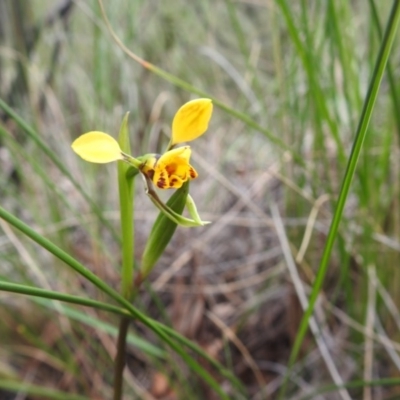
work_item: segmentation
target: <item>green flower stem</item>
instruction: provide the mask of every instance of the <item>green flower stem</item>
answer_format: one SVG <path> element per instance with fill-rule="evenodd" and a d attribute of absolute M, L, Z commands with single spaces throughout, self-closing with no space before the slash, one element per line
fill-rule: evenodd
<path fill-rule="evenodd" d="M 279 398 L 284 399 L 287 384 L 291 369 L 299 353 L 305 334 L 306 334 L 309 320 L 312 314 L 319 294 L 321 290 L 328 267 L 331 253 L 337 234 L 346 201 L 367 131 L 370 120 L 381 82 L 394 40 L 400 19 L 400 1 L 394 0 L 393 4 L 383 39 L 381 45 L 366 98 L 363 107 L 355 138 L 340 191 L 335 212 L 331 224 L 319 267 L 311 293 L 309 301 L 309 305 L 303 317 L 293 346 L 288 365 L 289 365 L 284 381 L 282 385 Z"/>
<path fill-rule="evenodd" d="M 126 361 L 126 343 L 128 332 L 130 320 L 131 319 L 123 317 L 120 321 L 118 333 L 117 348 L 117 352 L 115 360 L 114 375 L 114 388 L 113 399 L 118 400 L 122 399 L 123 395 L 123 372 L 125 367 Z"/>
<path fill-rule="evenodd" d="M 133 293 L 134 259 L 134 238 L 133 205 L 134 198 L 133 194 L 134 188 L 134 179 L 127 178 L 127 172 L 132 164 L 137 168 L 141 163 L 129 155 L 131 151 L 130 146 L 128 127 L 128 121 L 129 113 L 126 114 L 121 124 L 118 140 L 125 163 L 118 162 L 118 177 L 120 212 L 120 220 L 122 239 L 122 259 L 121 282 L 121 293 L 124 298 L 131 301 Z M 114 370 L 114 400 L 121 400 L 123 395 L 123 373 L 126 362 L 126 345 L 129 326 L 130 318 L 122 317 L 120 321 Z"/>
<path fill-rule="evenodd" d="M 149 318 L 134 307 L 131 303 L 84 266 L 67 253 L 39 234 L 23 222 L 8 212 L 0 206 L 0 217 L 19 230 L 27 236 L 61 260 L 113 299 L 130 313 L 130 315 L 142 323 L 151 330 L 164 342 L 179 355 L 190 368 L 195 372 L 219 395 L 221 399 L 229 399 L 212 376 L 193 359 L 188 353 L 183 350 L 182 346 L 171 339 L 171 335 L 168 330 L 158 323 Z"/>
<path fill-rule="evenodd" d="M 10 107 L 0 98 L 0 108 L 22 128 L 22 129 L 56 166 L 70 181 L 88 203 L 101 221 L 109 230 L 115 240 L 119 243 L 120 239 L 114 228 L 107 219 L 103 217 L 102 211 L 89 195 L 84 190 L 71 174 L 65 165 L 60 159 L 47 145 L 41 138 L 36 131 L 32 128 Z"/>
<path fill-rule="evenodd" d="M 133 203 L 134 179 L 127 178 L 127 172 L 131 167 L 123 162 L 118 162 L 118 183 L 119 191 L 120 213 L 120 219 L 122 243 L 122 261 L 121 284 L 121 289 L 122 295 L 127 299 L 131 299 L 133 287 L 134 249 L 134 237 L 133 214 Z M 130 153 L 130 146 L 128 130 L 128 119 L 129 113 L 127 113 L 122 122 L 119 135 L 119 146 L 127 157 L 132 158 L 126 153 Z"/>
<path fill-rule="evenodd" d="M 123 158 L 123 161 L 138 169 L 139 169 L 142 163 L 140 160 L 135 158 L 128 154 L 123 151 L 122 150 L 121 154 Z M 127 119 L 127 117 L 129 114 L 127 113 L 125 117 L 124 120 L 125 122 L 125 118 Z M 128 137 L 128 141 L 129 143 L 129 139 Z M 127 122 L 126 120 L 125 125 Z M 121 128 L 122 130 L 122 125 Z M 121 147 L 121 142 L 120 145 Z M 124 122 L 122 123 L 124 124 Z"/>

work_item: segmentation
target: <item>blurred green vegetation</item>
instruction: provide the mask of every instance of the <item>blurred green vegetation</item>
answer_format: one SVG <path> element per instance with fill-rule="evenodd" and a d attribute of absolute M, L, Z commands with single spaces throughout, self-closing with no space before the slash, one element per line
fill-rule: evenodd
<path fill-rule="evenodd" d="M 139 308 L 187 336 L 234 371 L 246 387 L 248 399 L 275 398 L 302 315 L 270 214 L 270 204 L 277 204 L 302 283 L 307 294 L 316 274 L 390 8 L 390 2 L 366 1 L 262 1 L 204 0 L 200 2 L 140 0 L 104 2 L 109 21 L 121 41 L 138 56 L 223 103 L 224 107 L 216 107 L 208 133 L 192 145 L 199 178 L 190 187 L 203 219 L 214 221 L 210 227 L 188 230 L 180 229 L 150 280 L 153 285 L 139 297 Z M 162 152 L 168 142 L 172 118 L 176 110 L 194 95 L 136 63 L 113 42 L 96 1 L 0 0 L 0 98 L 30 126 L 30 134 L 0 106 L 0 204 L 65 250 L 115 288 L 119 287 L 118 191 L 115 166 L 86 165 L 70 150 L 70 143 L 83 132 L 97 129 L 116 136 L 123 116 L 129 110 L 132 153 Z M 399 377 L 400 227 L 400 173 L 399 42 L 396 38 L 346 205 L 316 315 L 329 340 L 325 343 L 345 382 Z M 24 382 L 94 398 L 111 398 L 115 332 L 107 327 L 117 327 L 117 317 L 90 308 L 78 309 L 89 321 L 73 317 L 59 302 L 34 300 L 15 294 L 0 292 L 0 335 L 3 339 L 0 388 L 15 393 L 9 382 Z M 128 355 L 127 398 L 213 399 L 211 391 L 150 333 L 135 322 L 131 335 L 147 339 L 145 343 L 135 342 Z M 0 269 L 1 279 L 104 301 L 105 296 L 64 267 L 62 263 L 0 220 Z M 333 383 L 310 334 L 305 342 L 286 396 L 295 399 Z M 137 182 L 135 224 L 138 260 L 157 213 Z M 365 385 L 349 388 L 352 398 L 382 399 L 400 395 L 399 386 L 384 380 L 369 391 Z M 235 393 L 221 376 L 221 384 L 234 399 Z M 29 398 L 45 398 L 33 390 Z"/>

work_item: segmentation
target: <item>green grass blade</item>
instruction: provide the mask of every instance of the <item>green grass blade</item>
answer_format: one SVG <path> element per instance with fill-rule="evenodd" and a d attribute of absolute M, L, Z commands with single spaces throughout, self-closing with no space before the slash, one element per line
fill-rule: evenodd
<path fill-rule="evenodd" d="M 19 219 L 7 212 L 4 208 L 0 207 L 0 218 L 2 218 L 61 260 L 92 283 L 122 306 L 135 318 L 141 322 L 151 330 L 164 342 L 178 354 L 192 370 L 196 373 L 223 399 L 229 399 L 214 378 L 178 344 L 170 338 L 166 331 L 160 327 L 161 326 L 138 310 L 126 299 L 108 285 L 102 280 L 67 253 L 47 239 L 32 229 Z"/>
<path fill-rule="evenodd" d="M 315 99 L 315 106 L 318 111 L 316 115 L 316 125 L 321 127 L 320 135 L 322 136 L 322 119 L 326 122 L 336 143 L 339 160 L 344 163 L 345 159 L 344 149 L 337 127 L 329 113 L 325 98 L 317 79 L 315 72 L 315 61 L 312 54 L 309 50 L 307 44 L 303 44 L 300 38 L 299 29 L 295 26 L 289 6 L 285 0 L 278 0 L 278 4 L 284 16 L 289 33 L 297 51 L 307 76 L 312 94 Z M 323 141 L 321 137 L 321 146 Z"/>
<path fill-rule="evenodd" d="M 70 394 L 52 389 L 44 388 L 46 387 L 30 384 L 23 382 L 19 382 L 11 380 L 4 379 L 0 379 L 0 388 L 9 391 L 14 392 L 25 393 L 33 396 L 37 396 L 42 399 L 61 400 L 88 400 L 90 398 L 76 394 Z"/>
<path fill-rule="evenodd" d="M 335 210 L 323 252 L 320 264 L 311 293 L 308 307 L 302 319 L 299 330 L 297 334 L 289 360 L 289 366 L 280 394 L 280 399 L 284 398 L 287 383 L 291 368 L 299 354 L 300 348 L 307 330 L 309 319 L 312 314 L 319 294 L 321 290 L 328 267 L 331 253 L 337 234 L 346 201 L 361 151 L 380 85 L 396 33 L 400 18 L 400 1 L 394 1 L 375 66 L 358 125 L 356 135 L 348 162 Z"/>
<path fill-rule="evenodd" d="M 35 287 L 8 282 L 0 280 L 0 291 L 4 291 L 32 296 L 47 299 L 57 300 L 73 304 L 90 307 L 110 312 L 124 316 L 129 316 L 129 313 L 123 308 L 86 298 L 57 292 Z M 198 354 L 209 362 L 224 376 L 230 379 L 239 387 L 241 383 L 233 375 L 214 359 L 205 352 L 196 344 L 178 333 L 174 330 L 158 322 L 154 321 L 158 326 L 172 337 Z M 48 307 L 55 308 L 50 302 L 45 304 L 39 301 L 39 303 L 46 305 Z M 72 317 L 69 313 L 66 312 L 67 317 Z M 84 319 L 79 318 L 82 322 L 86 323 Z M 73 310 L 75 314 L 79 311 Z M 82 314 L 86 318 L 87 314 Z"/>
<path fill-rule="evenodd" d="M 26 295 L 61 301 L 73 304 L 90 307 L 106 311 L 125 316 L 129 315 L 125 309 L 109 304 L 86 298 L 78 296 L 67 294 L 31 286 L 13 283 L 0 280 L 0 291 L 4 291 Z"/>
<path fill-rule="evenodd" d="M 54 304 L 46 299 L 39 298 L 34 300 L 39 304 L 55 311 L 61 313 L 69 318 L 80 322 L 81 323 L 107 333 L 116 337 L 118 333 L 117 328 L 113 325 L 71 307 L 64 305 L 57 309 Z M 139 349 L 150 356 L 164 359 L 167 357 L 167 353 L 162 349 L 139 337 L 131 333 L 128 333 L 127 338 L 127 343 Z M 121 308 L 121 313 L 126 317 L 127 312 Z"/>
<path fill-rule="evenodd" d="M 400 138 L 400 101 L 397 89 L 396 90 L 396 85 L 391 64 L 389 59 L 387 67 L 387 75 L 390 88 L 390 91 L 392 99 L 394 111 L 393 113 L 396 120 L 397 128 L 397 133 Z M 382 35 L 383 35 L 376 6 L 374 0 L 369 0 L 372 16 L 375 28 L 376 28 L 379 39 L 382 39 Z"/>

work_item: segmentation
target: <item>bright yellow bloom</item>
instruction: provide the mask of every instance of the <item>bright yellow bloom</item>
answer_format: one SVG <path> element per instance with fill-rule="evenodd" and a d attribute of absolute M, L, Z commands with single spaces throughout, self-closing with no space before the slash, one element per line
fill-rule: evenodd
<path fill-rule="evenodd" d="M 171 140 L 167 151 L 162 155 L 151 154 L 136 158 L 124 153 L 115 139 L 106 133 L 95 131 L 84 134 L 75 140 L 72 144 L 73 150 L 86 161 L 97 163 L 106 163 L 119 160 L 127 162 L 140 170 L 157 187 L 161 189 L 180 188 L 187 180 L 194 179 L 199 175 L 189 163 L 191 152 L 190 146 L 172 148 L 178 143 L 191 141 L 197 138 L 207 130 L 213 107 L 211 99 L 201 98 L 187 102 L 177 112 L 173 120 Z"/>
<path fill-rule="evenodd" d="M 82 158 L 87 161 L 95 163 L 108 163 L 113 161 L 122 160 L 123 156 L 118 142 L 111 136 L 105 133 L 97 131 L 93 131 L 80 136 L 74 141 L 71 146 L 74 151 Z"/>
<path fill-rule="evenodd" d="M 179 143 L 192 141 L 200 136 L 207 130 L 213 108 L 211 99 L 203 98 L 199 98 L 186 103 L 176 112 L 172 125 L 172 132 L 170 146 L 171 147 Z"/>
<path fill-rule="evenodd" d="M 178 110 L 173 120 L 171 138 L 166 152 L 162 155 L 154 154 L 149 154 L 136 158 L 132 157 L 129 153 L 129 146 L 126 142 L 127 128 L 127 114 L 122 123 L 120 132 L 120 140 L 122 144 L 122 149 L 117 141 L 111 136 L 102 132 L 94 131 L 83 134 L 72 143 L 72 149 L 84 160 L 95 163 L 107 163 L 115 161 L 123 161 L 134 167 L 125 170 L 127 180 L 132 179 L 139 171 L 145 179 L 146 193 L 158 209 L 170 220 L 175 224 L 186 226 L 202 226 L 209 223 L 200 219 L 195 205 L 188 192 L 188 185 L 184 186 L 185 182 L 197 178 L 198 174 L 190 164 L 191 150 L 189 146 L 174 148 L 178 143 L 189 142 L 199 137 L 207 130 L 213 108 L 211 99 L 201 98 L 186 103 Z M 173 207 L 163 203 L 154 189 L 153 185 L 160 189 L 180 189 L 171 198 L 174 202 L 186 200 L 186 206 L 193 219 L 189 219 L 181 215 L 183 208 L 178 212 Z M 163 224 L 161 232 L 165 231 Z M 154 253 L 153 248 L 150 253 Z M 176 225 L 171 228 L 175 229 Z"/>
<path fill-rule="evenodd" d="M 145 174 L 159 189 L 167 189 L 172 188 L 177 189 L 181 187 L 183 183 L 190 179 L 195 179 L 198 175 L 194 168 L 189 163 L 191 152 L 190 146 L 185 146 L 168 151 L 162 155 L 150 155 L 146 157 L 144 163 L 139 168 L 143 174 Z"/>

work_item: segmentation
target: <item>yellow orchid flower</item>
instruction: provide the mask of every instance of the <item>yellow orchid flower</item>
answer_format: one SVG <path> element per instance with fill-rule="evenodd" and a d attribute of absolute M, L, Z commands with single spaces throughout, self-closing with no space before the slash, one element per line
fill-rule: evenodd
<path fill-rule="evenodd" d="M 199 137 L 207 130 L 213 107 L 211 99 L 202 98 L 187 102 L 177 112 L 173 120 L 171 138 L 165 154 L 148 154 L 135 158 L 123 152 L 118 142 L 112 137 L 104 132 L 94 131 L 83 134 L 74 141 L 71 146 L 74 151 L 85 160 L 94 163 L 107 163 L 115 161 L 124 161 L 134 167 L 127 172 L 127 178 L 132 178 L 137 172 L 141 172 L 144 178 L 146 193 L 157 208 L 172 221 L 183 226 L 203 226 L 209 222 L 200 220 L 195 204 L 187 192 L 188 185 L 183 185 L 190 180 L 197 178 L 198 174 L 190 163 L 191 150 L 189 146 L 175 147 L 178 143 L 191 141 Z M 176 212 L 159 198 L 152 185 L 160 189 L 180 189 L 180 193 L 176 192 L 179 196 L 184 196 L 187 208 L 193 219 L 189 219 Z M 172 196 L 174 202 L 177 200 Z"/>
<path fill-rule="evenodd" d="M 177 189 L 181 187 L 183 183 L 190 179 L 195 179 L 198 175 L 194 168 L 189 163 L 191 152 L 190 146 L 185 146 L 168 151 L 162 155 L 151 155 L 143 157 L 145 161 L 139 168 L 159 189 L 166 189 L 173 188 Z"/>
<path fill-rule="evenodd" d="M 191 141 L 199 137 L 207 130 L 213 107 L 211 99 L 201 98 L 186 102 L 177 112 L 173 120 L 171 140 L 167 150 L 163 155 L 149 154 L 137 159 L 122 152 L 117 141 L 109 135 L 103 132 L 93 131 L 82 135 L 72 143 L 72 149 L 85 160 L 94 163 L 106 163 L 121 160 L 129 163 L 140 170 L 154 185 L 160 189 L 180 188 L 187 180 L 194 179 L 199 175 L 189 163 L 191 152 L 190 146 L 172 148 L 178 143 Z"/>

